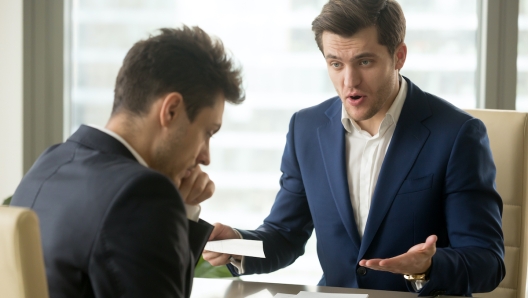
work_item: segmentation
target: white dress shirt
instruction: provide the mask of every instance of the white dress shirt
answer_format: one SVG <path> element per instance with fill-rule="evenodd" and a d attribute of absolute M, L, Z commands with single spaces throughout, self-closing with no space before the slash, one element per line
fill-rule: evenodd
<path fill-rule="evenodd" d="M 132 154 L 140 164 L 148 168 L 149 167 L 147 163 L 131 145 L 119 135 L 112 131 L 105 128 L 94 125 L 87 125 L 107 134 L 114 138 L 124 145 Z M 200 205 L 192 205 L 184 204 L 186 210 L 187 218 L 196 222 L 198 222 L 201 209 Z"/>
<path fill-rule="evenodd" d="M 369 213 L 372 196 L 376 186 L 380 170 L 392 137 L 404 103 L 407 92 L 407 84 L 405 80 L 400 77 L 400 89 L 394 101 L 380 125 L 378 133 L 373 136 L 366 131 L 362 130 L 356 122 L 349 117 L 343 104 L 342 111 L 342 123 L 346 131 L 346 149 L 347 177 L 351 202 L 355 219 L 361 239 L 363 236 Z"/>

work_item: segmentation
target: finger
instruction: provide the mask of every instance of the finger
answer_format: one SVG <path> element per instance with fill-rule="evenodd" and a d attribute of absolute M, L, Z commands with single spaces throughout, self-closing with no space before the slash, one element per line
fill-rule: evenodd
<path fill-rule="evenodd" d="M 207 250 L 203 250 L 202 254 L 205 260 L 209 260 L 217 258 L 220 256 L 224 254 L 225 253 L 221 253 Z"/>
<path fill-rule="evenodd" d="M 391 272 L 395 273 L 391 267 L 384 266 L 382 261 L 384 260 L 382 259 L 371 259 L 369 260 L 363 260 L 359 262 L 360 265 L 367 268 L 374 270 Z"/>
<path fill-rule="evenodd" d="M 214 228 L 209 238 L 209 241 L 214 240 L 233 239 L 237 239 L 239 238 L 238 234 L 234 231 L 234 229 L 229 226 L 224 225 L 220 223 L 214 223 Z"/>
<path fill-rule="evenodd" d="M 363 259 L 359 261 L 361 262 L 357 263 L 361 266 L 366 266 L 366 264 L 367 260 Z"/>
<path fill-rule="evenodd" d="M 413 252 L 424 253 L 434 255 L 434 254 L 436 250 L 436 245 L 437 237 L 436 235 L 432 235 L 427 238 L 425 242 L 423 243 L 418 244 L 410 248 L 408 252 Z"/>
<path fill-rule="evenodd" d="M 385 271 L 389 271 L 394 273 L 407 274 L 417 274 L 422 273 L 427 271 L 431 264 L 431 259 L 434 253 L 422 251 L 424 252 L 410 252 L 391 258 L 385 259 L 379 262 L 379 264 Z"/>
<path fill-rule="evenodd" d="M 208 241 L 215 240 L 216 240 L 218 236 L 221 232 L 223 228 L 224 224 L 223 226 L 221 223 L 215 223 L 214 226 L 214 228 L 208 240 Z"/>
<path fill-rule="evenodd" d="M 410 259 L 409 253 L 407 253 L 391 258 L 383 259 L 378 262 L 378 266 L 389 269 L 394 270 L 396 270 L 396 268 L 400 268 L 404 266 L 405 266 L 405 264 L 413 262 Z"/>
<path fill-rule="evenodd" d="M 216 258 L 223 254 L 224 253 L 213 252 L 215 251 L 204 250 L 202 253 L 204 259 L 208 261 Z"/>
<path fill-rule="evenodd" d="M 181 196 L 187 204 L 187 200 L 195 182 L 196 178 L 201 172 L 200 168 L 196 167 L 191 173 L 191 175 L 181 180 L 181 183 L 179 189 Z"/>
<path fill-rule="evenodd" d="M 402 273 L 406 270 L 402 270 L 402 264 L 395 260 L 389 259 L 375 259 L 371 260 L 368 260 L 365 265 L 364 267 L 366 267 L 374 270 L 390 272 L 395 273 Z"/>
<path fill-rule="evenodd" d="M 232 255 L 227 254 L 212 252 L 208 251 L 204 251 L 203 255 L 204 259 L 205 260 L 214 266 L 219 266 L 227 264 L 230 262 L 229 259 Z"/>
<path fill-rule="evenodd" d="M 429 256 L 433 256 L 435 254 L 436 250 L 436 245 L 437 237 L 436 235 L 432 235 L 428 237 L 424 243 L 418 244 L 412 247 L 408 252 L 424 254 Z"/>
<path fill-rule="evenodd" d="M 196 205 L 205 200 L 211 197 L 213 193 L 211 188 L 209 187 L 210 183 L 208 182 L 213 182 L 209 178 L 208 174 L 204 172 L 200 172 L 196 177 L 194 183 L 191 188 L 186 200 L 190 204 Z"/>
<path fill-rule="evenodd" d="M 216 266 L 226 265 L 226 264 L 230 263 L 230 260 L 229 260 L 231 256 L 230 254 L 219 253 L 211 256 L 208 259 L 208 261 L 211 265 Z"/>
<path fill-rule="evenodd" d="M 206 200 L 210 198 L 211 198 L 214 193 L 215 189 L 215 185 L 213 181 L 209 180 L 204 187 L 199 195 L 193 198 L 192 199 L 192 195 L 190 195 L 191 201 L 190 199 L 190 204 L 195 205 L 197 205 Z"/>
<path fill-rule="evenodd" d="M 436 243 L 438 238 L 437 237 L 436 235 L 432 235 L 430 236 L 426 239 L 425 244 L 429 247 L 436 247 Z"/>
<path fill-rule="evenodd" d="M 368 259 L 370 260 L 365 260 L 364 266 L 366 267 L 373 268 L 381 268 L 383 267 L 380 263 L 384 260 L 382 259 Z"/>

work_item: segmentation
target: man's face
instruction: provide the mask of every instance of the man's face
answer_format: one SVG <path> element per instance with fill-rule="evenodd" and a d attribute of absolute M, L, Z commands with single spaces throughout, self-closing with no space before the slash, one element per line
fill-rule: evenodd
<path fill-rule="evenodd" d="M 225 101 L 222 94 L 216 95 L 216 102 L 214 106 L 202 108 L 191 123 L 186 113 L 177 118 L 171 127 L 164 139 L 155 151 L 154 164 L 152 167 L 169 176 L 178 182 L 183 178 L 188 176 L 194 167 L 200 164 L 206 165 L 210 164 L 209 140 L 221 127 Z"/>
<path fill-rule="evenodd" d="M 397 59 L 402 53 L 401 47 L 406 47 L 403 43 L 399 46 L 394 55 L 389 54 L 387 47 L 379 44 L 377 38 L 377 30 L 374 26 L 359 31 L 351 37 L 344 37 L 325 31 L 322 36 L 323 50 L 330 78 L 345 107 L 348 115 L 361 125 L 361 121 L 368 120 L 376 116 L 383 118 L 390 107 L 399 90 L 398 71 L 403 65 L 404 59 Z"/>

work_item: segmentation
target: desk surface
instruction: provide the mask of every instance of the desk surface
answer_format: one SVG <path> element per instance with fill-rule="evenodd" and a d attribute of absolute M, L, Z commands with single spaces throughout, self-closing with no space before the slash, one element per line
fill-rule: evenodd
<path fill-rule="evenodd" d="M 301 291 L 321 292 L 332 293 L 346 293 L 369 294 L 369 298 L 406 298 L 417 297 L 417 294 L 402 292 L 396 292 L 372 290 L 343 288 L 333 287 L 323 287 L 300 285 L 265 283 L 226 279 L 216 279 L 194 278 L 194 280 L 191 298 L 244 298 L 256 294 L 254 298 L 272 298 L 276 293 L 295 294 Z"/>

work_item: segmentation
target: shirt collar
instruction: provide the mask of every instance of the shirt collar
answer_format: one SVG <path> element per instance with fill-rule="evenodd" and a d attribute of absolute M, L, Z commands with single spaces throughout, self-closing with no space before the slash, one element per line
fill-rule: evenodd
<path fill-rule="evenodd" d="M 112 131 L 105 128 L 90 124 L 86 126 L 89 126 L 107 134 L 111 136 L 117 140 L 121 143 L 128 149 L 141 165 L 148 167 L 148 165 L 145 161 L 134 148 L 119 135 L 116 133 Z"/>
<path fill-rule="evenodd" d="M 387 123 L 385 119 L 390 118 L 392 121 L 392 123 L 397 123 L 404 103 L 406 98 L 407 90 L 407 82 L 400 74 L 399 79 L 400 83 L 400 89 L 394 101 L 388 111 L 384 119 L 380 125 L 380 128 Z M 346 111 L 344 104 L 342 104 L 342 110 L 341 121 L 345 129 L 350 133 L 354 130 L 361 131 L 361 129 L 357 123 L 352 119 L 351 119 Z"/>

